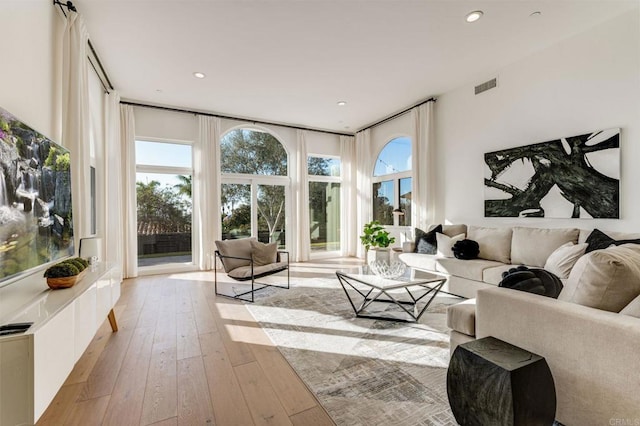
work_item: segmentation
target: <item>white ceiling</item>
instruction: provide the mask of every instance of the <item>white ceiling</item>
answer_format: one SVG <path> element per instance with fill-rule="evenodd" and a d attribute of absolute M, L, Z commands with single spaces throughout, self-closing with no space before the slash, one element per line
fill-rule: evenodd
<path fill-rule="evenodd" d="M 74 4 L 85 18 L 92 42 L 113 84 L 123 99 L 349 133 L 425 99 L 470 83 L 478 84 L 493 77 L 499 69 L 550 45 L 587 29 L 637 6 L 639 0 L 552 0 L 548 1 L 496 0 L 475 1 L 393 0 L 367 1 L 343 0 L 250 0 L 246 1 L 188 0 L 75 0 Z M 465 23 L 464 16 L 477 8 L 484 11 L 484 17 L 474 24 Z M 191 74 L 198 70 L 208 76 L 200 81 Z M 345 107 L 336 106 L 340 100 L 348 101 Z M 536 10 L 542 13 L 536 17 L 528 16 Z"/>

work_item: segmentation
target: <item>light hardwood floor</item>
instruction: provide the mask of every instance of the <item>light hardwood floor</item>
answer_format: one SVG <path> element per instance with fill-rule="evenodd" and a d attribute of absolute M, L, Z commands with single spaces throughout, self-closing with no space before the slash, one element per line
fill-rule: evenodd
<path fill-rule="evenodd" d="M 119 331 L 113 334 L 106 320 L 58 393 L 37 425 L 157 425 L 334 425 L 331 419 L 299 378 L 242 303 L 213 295 L 213 271 L 142 277 L 123 281 L 121 298 L 115 308 Z M 339 260 L 292 266 L 292 276 L 331 275 L 336 267 L 347 266 L 354 262 Z"/>

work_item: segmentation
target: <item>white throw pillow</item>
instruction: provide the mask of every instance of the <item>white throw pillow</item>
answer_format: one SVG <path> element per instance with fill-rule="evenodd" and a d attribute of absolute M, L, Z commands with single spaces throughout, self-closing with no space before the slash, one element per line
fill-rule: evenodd
<path fill-rule="evenodd" d="M 570 273 L 578 259 L 585 254 L 586 249 L 588 245 L 587 243 L 575 244 L 569 242 L 564 244 L 551 253 L 551 255 L 547 258 L 544 269 L 556 275 L 562 279 L 566 279 L 569 277 Z"/>
<path fill-rule="evenodd" d="M 458 241 L 462 240 L 466 237 L 464 233 L 460 234 L 450 237 L 444 234 L 440 233 L 436 233 L 437 249 L 437 255 L 450 258 L 454 257 L 452 250 L 453 245 Z"/>

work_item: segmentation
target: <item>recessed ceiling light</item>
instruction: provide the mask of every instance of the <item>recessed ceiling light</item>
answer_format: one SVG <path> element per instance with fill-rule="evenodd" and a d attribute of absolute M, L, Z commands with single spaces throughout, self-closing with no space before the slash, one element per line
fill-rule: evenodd
<path fill-rule="evenodd" d="M 338 101 L 337 104 L 339 106 L 344 106 L 348 103 L 345 101 Z"/>
<path fill-rule="evenodd" d="M 206 77 L 206 75 L 204 73 L 200 72 L 195 72 L 194 71 L 193 76 L 199 79 L 202 79 Z"/>
<path fill-rule="evenodd" d="M 473 11 L 466 15 L 466 22 L 472 23 L 478 20 L 483 16 L 483 12 L 479 10 L 475 11 Z"/>
<path fill-rule="evenodd" d="M 533 12 L 528 16 L 533 17 L 538 17 L 542 14 L 541 13 L 540 11 L 537 11 Z"/>

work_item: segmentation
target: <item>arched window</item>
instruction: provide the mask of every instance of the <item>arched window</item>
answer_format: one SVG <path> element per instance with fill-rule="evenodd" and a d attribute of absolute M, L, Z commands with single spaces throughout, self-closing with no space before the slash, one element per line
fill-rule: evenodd
<path fill-rule="evenodd" d="M 372 179 L 373 185 L 373 219 L 384 225 L 410 226 L 411 222 L 412 160 L 412 143 L 410 137 L 398 137 L 391 140 L 384 146 L 376 160 Z"/>
<path fill-rule="evenodd" d="M 278 242 L 279 249 L 285 247 L 286 216 L 288 203 L 288 156 L 286 150 L 277 138 L 268 132 L 246 128 L 240 128 L 229 131 L 221 139 L 221 155 L 220 162 L 222 178 L 221 193 L 221 219 L 223 239 L 254 236 L 263 242 Z"/>
<path fill-rule="evenodd" d="M 225 134 L 221 140 L 221 172 L 226 173 L 258 175 L 287 176 L 287 154 L 281 143 L 271 133 L 243 128 L 233 130 Z"/>

